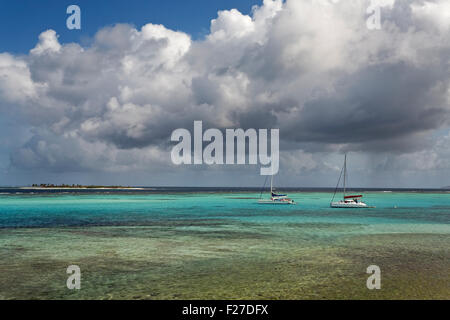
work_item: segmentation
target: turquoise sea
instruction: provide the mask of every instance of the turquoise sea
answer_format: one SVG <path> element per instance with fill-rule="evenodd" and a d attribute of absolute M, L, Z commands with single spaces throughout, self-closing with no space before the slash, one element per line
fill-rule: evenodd
<path fill-rule="evenodd" d="M 260 194 L 257 190 L 189 190 L 151 189 L 139 191 L 102 190 L 98 191 L 0 189 L 0 299 L 409 299 L 450 299 L 450 193 L 443 191 L 364 191 L 364 202 L 377 207 L 370 209 L 329 209 L 332 191 L 290 191 L 289 196 L 299 204 L 292 206 L 257 205 Z M 66 286 L 68 265 L 79 265 L 82 275 L 81 290 L 69 290 Z M 370 265 L 380 266 L 382 289 L 368 290 L 366 268 Z"/>

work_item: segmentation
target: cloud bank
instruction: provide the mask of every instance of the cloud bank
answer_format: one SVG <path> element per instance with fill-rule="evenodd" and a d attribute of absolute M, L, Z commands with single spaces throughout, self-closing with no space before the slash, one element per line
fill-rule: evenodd
<path fill-rule="evenodd" d="M 158 172 L 177 170 L 170 163 L 170 134 L 176 128 L 192 128 L 193 120 L 202 120 L 205 127 L 226 128 L 280 128 L 282 166 L 288 171 L 299 168 L 303 171 L 334 170 L 335 164 L 328 163 L 327 154 L 352 150 L 370 159 L 371 169 L 395 170 L 446 170 L 450 169 L 448 128 L 450 123 L 450 7 L 446 0 L 382 1 L 382 30 L 368 30 L 366 26 L 368 1 L 290 0 L 265 0 L 261 6 L 255 6 L 249 16 L 234 9 L 220 12 L 211 22 L 210 33 L 203 39 L 193 41 L 188 34 L 149 23 L 138 29 L 129 25 L 119 24 L 99 30 L 90 45 L 84 47 L 76 43 L 61 44 L 54 30 L 42 31 L 36 45 L 26 56 L 0 53 L 0 113 L 29 128 L 28 138 L 9 150 L 11 167 L 20 170 L 41 170 L 59 172 L 152 170 Z"/>

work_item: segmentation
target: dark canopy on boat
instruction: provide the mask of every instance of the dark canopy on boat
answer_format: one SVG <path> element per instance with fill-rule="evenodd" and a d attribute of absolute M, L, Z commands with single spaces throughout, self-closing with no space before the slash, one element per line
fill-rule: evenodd
<path fill-rule="evenodd" d="M 288 195 L 280 194 L 276 194 L 272 192 L 272 197 L 281 197 L 286 196 Z"/>

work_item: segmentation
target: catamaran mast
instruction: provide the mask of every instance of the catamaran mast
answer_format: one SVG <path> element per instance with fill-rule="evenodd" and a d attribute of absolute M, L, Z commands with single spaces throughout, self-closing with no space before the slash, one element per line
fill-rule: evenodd
<path fill-rule="evenodd" d="M 271 190 L 270 188 L 271 192 L 271 196 L 272 196 L 273 188 L 273 173 L 271 176 Z"/>
<path fill-rule="evenodd" d="M 345 200 L 346 190 L 346 179 L 347 173 L 346 164 L 347 154 L 345 154 L 344 163 L 344 188 L 343 195 L 344 193 L 344 198 Z"/>

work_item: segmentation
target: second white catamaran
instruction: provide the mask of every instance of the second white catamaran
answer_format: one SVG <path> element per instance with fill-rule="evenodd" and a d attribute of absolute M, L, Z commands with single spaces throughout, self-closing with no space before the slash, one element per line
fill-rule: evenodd
<path fill-rule="evenodd" d="M 346 191 L 347 169 L 347 156 L 345 153 L 344 165 L 335 190 L 333 197 L 330 204 L 331 208 L 374 208 L 369 206 L 360 200 L 364 196 L 360 195 L 346 195 Z M 337 201 L 338 202 L 333 202 L 337 190 L 343 173 L 343 200 Z"/>
<path fill-rule="evenodd" d="M 270 189 L 271 197 L 270 199 L 261 199 L 257 202 L 260 204 L 278 204 L 283 205 L 296 204 L 294 200 L 288 198 L 286 194 L 278 194 L 274 192 L 273 187 L 273 175 L 271 175 L 271 185 Z M 261 194 L 262 196 L 262 191 Z"/>

